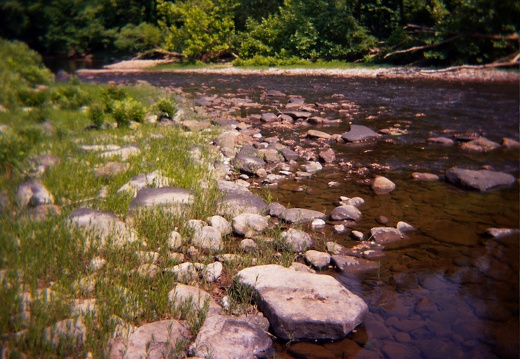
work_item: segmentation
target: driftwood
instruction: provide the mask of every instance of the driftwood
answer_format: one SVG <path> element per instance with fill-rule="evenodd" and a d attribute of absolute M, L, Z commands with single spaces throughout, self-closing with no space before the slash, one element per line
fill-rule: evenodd
<path fill-rule="evenodd" d="M 465 65 L 449 67 L 444 69 L 438 70 L 424 70 L 420 72 L 427 73 L 437 73 L 455 71 L 470 69 L 473 70 L 480 70 L 494 68 L 504 67 L 519 66 L 520 64 L 520 53 L 516 53 L 504 58 L 496 61 L 492 63 L 480 65 Z M 502 61 L 505 59 L 512 59 L 508 61 Z"/>
<path fill-rule="evenodd" d="M 183 54 L 175 52 L 173 52 L 161 49 L 152 49 L 154 50 L 149 50 L 143 53 L 139 53 L 133 60 L 148 59 L 157 59 L 174 60 L 181 61 L 179 60 L 186 58 Z"/>

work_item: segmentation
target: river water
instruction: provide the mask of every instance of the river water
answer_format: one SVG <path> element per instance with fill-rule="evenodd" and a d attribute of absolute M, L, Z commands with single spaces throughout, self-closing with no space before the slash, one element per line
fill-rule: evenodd
<path fill-rule="evenodd" d="M 429 137 L 469 137 L 477 133 L 498 143 L 505 137 L 519 141 L 519 84 L 503 83 L 451 82 L 424 80 L 356 79 L 296 76 L 232 76 L 189 74 L 145 73 L 119 75 L 106 74 L 80 75 L 82 81 L 131 83 L 141 79 L 155 85 L 182 89 L 187 96 L 215 95 L 250 99 L 262 105 L 257 108 L 242 109 L 235 115 L 244 116 L 283 108 L 288 98 L 267 98 L 264 90 L 278 90 L 288 95 L 302 96 L 307 104 L 332 104 L 340 98 L 353 104 L 348 113 L 324 109 L 321 116 L 341 120 L 340 124 L 275 130 L 263 129 L 262 135 L 294 140 L 304 147 L 313 145 L 301 135 L 311 128 L 334 134 L 345 132 L 349 122 L 367 126 L 377 131 L 391 129 L 380 141 L 362 145 L 332 143 L 338 165 L 326 167 L 310 179 L 298 181 L 288 180 L 269 190 L 272 198 L 286 206 L 314 209 L 330 213 L 340 196 L 362 197 L 366 202 L 360 209 L 364 217 L 352 228 L 368 235 L 372 227 L 381 226 L 376 220 L 382 215 L 388 219 L 388 226 L 395 226 L 398 221 L 404 221 L 419 229 L 409 234 L 410 240 L 386 249 L 378 271 L 357 275 L 347 275 L 330 272 L 350 290 L 362 297 L 368 304 L 370 312 L 364 323 L 343 341 L 330 343 L 276 343 L 277 358 L 519 358 L 519 235 L 495 239 L 485 235 L 486 229 L 493 227 L 519 228 L 519 186 L 496 189 L 483 193 L 462 190 L 442 181 L 422 182 L 412 179 L 412 172 L 430 172 L 442 177 L 446 170 L 454 166 L 472 169 L 487 168 L 519 175 L 519 150 L 499 149 L 483 153 L 463 151 L 458 145 L 446 146 L 427 143 Z M 332 240 L 349 247 L 358 244 L 347 235 L 334 233 L 330 224 L 323 230 L 314 231 L 313 236 L 321 243 Z M 392 193 L 376 195 L 366 183 L 376 175 L 385 175 L 398 186 Z M 328 187 L 331 181 L 340 183 L 335 188 Z"/>

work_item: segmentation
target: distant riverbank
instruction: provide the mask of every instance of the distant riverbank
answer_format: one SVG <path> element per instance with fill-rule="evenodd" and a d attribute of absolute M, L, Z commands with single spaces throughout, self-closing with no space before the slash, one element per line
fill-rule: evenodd
<path fill-rule="evenodd" d="M 186 68 L 153 69 L 158 65 L 168 63 L 163 60 L 129 60 L 106 66 L 102 69 L 87 69 L 77 70 L 78 74 L 119 72 L 124 73 L 146 71 L 146 72 L 155 71 L 177 73 L 197 73 L 243 75 L 272 75 L 295 76 L 328 76 L 346 78 L 380 78 L 403 79 L 426 79 L 450 81 L 501 82 L 520 82 L 520 72 L 489 69 L 457 68 L 436 70 L 410 67 L 374 68 L 356 68 L 344 69 L 322 68 L 276 68 L 256 69 L 218 65 L 214 67 Z"/>

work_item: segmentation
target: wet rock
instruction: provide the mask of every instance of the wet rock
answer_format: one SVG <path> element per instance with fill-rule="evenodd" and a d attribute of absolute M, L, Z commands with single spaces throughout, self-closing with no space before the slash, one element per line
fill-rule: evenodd
<path fill-rule="evenodd" d="M 321 164 L 319 162 L 311 161 L 304 165 L 305 171 L 308 173 L 314 173 L 322 170 L 323 168 Z"/>
<path fill-rule="evenodd" d="M 205 252 L 211 252 L 220 250 L 222 246 L 222 236 L 220 232 L 217 228 L 209 226 L 205 226 L 199 231 L 195 231 L 192 241 L 192 244 L 197 247 L 202 249 Z"/>
<path fill-rule="evenodd" d="M 194 343 L 190 348 L 190 355 L 205 358 L 242 358 L 246 359 L 269 358 L 274 355 L 274 351 L 271 338 L 267 334 L 267 333 L 245 317 L 238 317 L 223 315 L 209 316 L 204 323 Z"/>
<path fill-rule="evenodd" d="M 320 151 L 319 154 L 319 159 L 326 163 L 331 163 L 335 161 L 336 157 L 334 151 L 330 148 L 328 148 L 328 149 Z"/>
<path fill-rule="evenodd" d="M 70 224 L 84 230 L 88 237 L 88 243 L 95 239 L 99 239 L 102 246 L 110 239 L 114 245 L 121 246 L 125 244 L 133 242 L 137 240 L 137 236 L 134 231 L 129 228 L 125 223 L 114 214 L 110 212 L 102 212 L 87 208 L 81 208 L 74 211 L 71 215 L 69 219 Z"/>
<path fill-rule="evenodd" d="M 227 194 L 218 202 L 218 214 L 223 215 L 236 216 L 242 213 L 247 213 L 266 214 L 268 211 L 268 206 L 260 197 L 254 194 L 246 188 L 232 182 L 219 180 L 218 185 L 219 189 Z"/>
<path fill-rule="evenodd" d="M 413 179 L 419 181 L 434 181 L 439 180 L 439 176 L 431 173 L 425 173 L 414 172 L 412 175 Z"/>
<path fill-rule="evenodd" d="M 192 191 L 173 187 L 160 187 L 158 188 L 143 188 L 138 192 L 136 197 L 130 204 L 129 210 L 136 210 L 150 208 L 162 207 L 169 210 L 178 211 L 193 203 L 194 196 Z"/>
<path fill-rule="evenodd" d="M 405 222 L 401 221 L 399 221 L 396 226 L 397 230 L 402 233 L 416 231 L 416 228 L 409 224 Z"/>
<path fill-rule="evenodd" d="M 261 158 L 254 156 L 249 156 L 238 154 L 234 159 L 232 163 L 235 168 L 240 171 L 249 175 L 255 175 L 259 169 L 265 169 L 266 163 Z"/>
<path fill-rule="evenodd" d="M 346 132 L 341 136 L 344 141 L 349 142 L 360 142 L 380 137 L 380 135 L 371 129 L 367 127 L 359 125 L 351 125 L 350 131 Z"/>
<path fill-rule="evenodd" d="M 232 233 L 232 226 L 224 217 L 216 215 L 215 216 L 209 217 L 207 220 L 208 224 L 218 230 L 222 236 L 225 236 Z"/>
<path fill-rule="evenodd" d="M 515 177 L 507 173 L 488 170 L 472 170 L 453 167 L 446 172 L 446 178 L 448 182 L 461 187 L 481 191 L 485 191 L 495 187 L 504 186 L 512 186 L 516 181 Z"/>
<path fill-rule="evenodd" d="M 364 239 L 364 235 L 363 233 L 359 231 L 353 230 L 351 233 L 351 238 L 358 241 L 363 241 Z"/>
<path fill-rule="evenodd" d="M 504 228 L 490 228 L 486 229 L 486 234 L 487 234 L 494 238 L 500 238 L 513 235 L 517 235 L 520 234 L 520 230 L 518 229 Z"/>
<path fill-rule="evenodd" d="M 288 223 L 293 224 L 301 224 L 311 222 L 315 219 L 326 219 L 326 215 L 323 213 L 318 211 L 300 208 L 291 208 L 285 210 L 280 214 L 279 218 Z"/>
<path fill-rule="evenodd" d="M 137 146 L 133 145 L 128 145 L 117 149 L 105 151 L 100 154 L 102 158 L 110 158 L 119 157 L 124 161 L 128 159 L 141 153 L 141 151 Z"/>
<path fill-rule="evenodd" d="M 337 358 L 336 354 L 332 351 L 327 349 L 320 345 L 311 343 L 304 342 L 300 342 L 292 345 L 288 348 L 288 352 L 296 358 L 315 359 L 335 359 Z"/>
<path fill-rule="evenodd" d="M 414 289 L 418 288 L 419 283 L 417 277 L 414 273 L 400 272 L 402 273 L 397 273 L 392 276 L 391 281 L 396 287 L 399 290 L 408 291 L 406 290 Z"/>
<path fill-rule="evenodd" d="M 19 186 L 16 195 L 16 199 L 17 203 L 20 208 L 24 208 L 28 206 L 35 207 L 41 205 L 54 203 L 54 197 L 41 183 L 37 182 L 26 182 Z"/>
<path fill-rule="evenodd" d="M 361 258 L 357 258 L 352 256 L 342 255 L 332 255 L 332 263 L 340 270 L 344 273 L 358 273 L 362 272 L 375 270 L 379 269 L 379 263 Z"/>
<path fill-rule="evenodd" d="M 362 215 L 360 211 L 355 207 L 351 205 L 344 205 L 334 208 L 333 210 L 330 214 L 330 218 L 335 221 L 349 220 L 356 221 L 356 222 L 360 220 Z"/>
<path fill-rule="evenodd" d="M 234 233 L 240 236 L 245 236 L 250 237 L 256 235 L 265 231 L 268 227 L 268 222 L 266 218 L 261 215 L 257 214 L 249 213 L 245 213 L 237 216 L 233 218 L 232 222 L 232 226 Z"/>
<path fill-rule="evenodd" d="M 393 191 L 396 187 L 396 186 L 392 181 L 385 177 L 381 176 L 377 176 L 374 180 L 371 187 L 377 194 L 385 194 Z"/>
<path fill-rule="evenodd" d="M 333 228 L 334 232 L 338 234 L 343 234 L 347 232 L 347 226 L 346 226 L 343 224 L 337 224 L 339 225 L 334 225 Z"/>
<path fill-rule="evenodd" d="M 495 142 L 489 140 L 485 138 L 482 137 L 465 143 L 460 147 L 464 150 L 467 150 L 479 152 L 485 152 L 499 148 L 501 145 Z"/>
<path fill-rule="evenodd" d="M 286 208 L 284 206 L 277 202 L 274 202 L 268 205 L 269 210 L 268 214 L 273 217 L 279 217 L 284 210 L 286 210 Z"/>
<path fill-rule="evenodd" d="M 176 349 L 175 344 L 181 341 L 188 341 L 192 338 L 187 323 L 175 320 L 163 320 L 161 321 L 146 324 L 136 329 L 129 338 L 126 353 L 123 359 L 139 359 L 143 358 L 156 359 L 160 359 L 165 357 L 165 353 L 174 353 Z"/>
<path fill-rule="evenodd" d="M 391 358 L 411 359 L 415 359 L 421 357 L 421 353 L 417 347 L 412 344 L 406 344 L 387 341 L 383 346 L 382 350 L 386 357 Z"/>
<path fill-rule="evenodd" d="M 428 137 L 427 142 L 435 144 L 446 145 L 453 145 L 454 143 L 454 141 L 452 139 L 444 137 L 432 137 L 434 138 L 429 138 Z"/>
<path fill-rule="evenodd" d="M 292 250 L 294 252 L 303 252 L 308 249 L 313 247 L 314 242 L 310 236 L 306 232 L 292 228 L 291 228 L 286 231 L 282 232 L 281 238 L 283 239 Z"/>
<path fill-rule="evenodd" d="M 104 177 L 108 178 L 113 177 L 119 174 L 120 173 L 127 171 L 129 167 L 129 163 L 111 162 L 107 162 L 102 167 L 94 169 L 94 175 L 97 177 Z"/>
<path fill-rule="evenodd" d="M 286 161 L 297 160 L 299 157 L 299 155 L 294 151 L 290 149 L 286 148 L 285 148 L 281 150 L 280 149 L 281 154 L 282 154 Z"/>
<path fill-rule="evenodd" d="M 386 216 L 378 215 L 380 216 L 376 217 L 376 222 L 380 224 L 384 225 L 388 224 L 389 220 Z"/>
<path fill-rule="evenodd" d="M 368 307 L 362 299 L 350 292 L 335 279 L 329 276 L 294 271 L 278 265 L 269 265 L 248 268 L 239 272 L 236 277 L 240 284 L 251 286 L 259 295 L 258 307 L 268 319 L 275 333 L 279 338 L 295 340 L 317 340 L 324 339 L 331 340 L 343 338 L 362 322 L 368 311 Z"/>
<path fill-rule="evenodd" d="M 327 253 L 325 252 L 321 252 L 314 250 L 310 250 L 306 252 L 305 251 L 304 257 L 307 263 L 311 264 L 314 268 L 321 269 L 326 268 L 329 264 L 331 260 L 331 256 Z"/>
<path fill-rule="evenodd" d="M 312 116 L 311 112 L 303 111 L 288 111 L 283 114 L 287 115 L 291 117 L 295 120 L 300 119 L 307 119 L 311 117 Z"/>
<path fill-rule="evenodd" d="M 398 229 L 390 227 L 375 227 L 371 229 L 371 234 L 372 240 L 379 244 L 383 245 L 395 242 L 400 241 L 407 238 L 404 234 L 399 231 Z"/>
<path fill-rule="evenodd" d="M 315 139 L 330 139 L 331 135 L 327 133 L 321 131 L 315 130 L 308 130 L 306 135 L 308 138 Z"/>

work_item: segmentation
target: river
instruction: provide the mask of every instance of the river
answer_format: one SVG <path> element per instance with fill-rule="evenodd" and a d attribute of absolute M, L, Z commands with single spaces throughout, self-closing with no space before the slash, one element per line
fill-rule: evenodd
<path fill-rule="evenodd" d="M 464 151 L 457 147 L 427 143 L 429 137 L 465 137 L 477 134 L 499 143 L 505 137 L 519 141 L 519 84 L 484 82 L 452 82 L 425 80 L 353 79 L 313 76 L 233 76 L 143 72 L 120 75 L 108 73 L 80 75 L 82 81 L 131 83 L 141 79 L 157 86 L 180 88 L 186 96 L 195 98 L 204 95 L 246 97 L 262 105 L 257 108 L 242 109 L 237 115 L 242 117 L 283 107 L 288 98 L 266 98 L 265 89 L 303 97 L 306 104 L 337 102 L 338 97 L 353 104 L 349 113 L 324 109 L 321 116 L 342 120 L 338 125 L 303 127 L 281 130 L 262 130 L 262 135 L 294 140 L 304 147 L 313 145 L 303 136 L 309 128 L 331 133 L 345 133 L 349 122 L 367 126 L 377 131 L 389 129 L 380 141 L 362 145 L 332 143 L 338 165 L 326 167 L 310 179 L 284 182 L 269 191 L 272 198 L 286 206 L 314 209 L 330 213 L 341 196 L 362 197 L 366 203 L 360 208 L 363 216 L 354 228 L 367 235 L 384 215 L 390 227 L 399 221 L 404 221 L 419 229 L 409 234 L 411 240 L 386 250 L 378 271 L 361 275 L 347 275 L 330 272 L 350 290 L 362 297 L 369 304 L 370 312 L 364 323 L 344 340 L 333 343 L 276 343 L 277 358 L 519 358 L 519 235 L 495 239 L 485 235 L 486 229 L 494 227 L 519 228 L 519 186 L 495 189 L 484 193 L 462 190 L 443 181 L 422 182 L 412 179 L 412 172 L 430 172 L 442 176 L 452 166 L 476 169 L 484 167 L 519 175 L 519 152 L 503 148 L 481 153 Z M 396 190 L 386 195 L 376 195 L 366 183 L 376 175 L 385 175 L 397 185 Z M 314 231 L 313 236 L 321 241 L 332 240 L 349 247 L 358 244 L 348 236 L 334 233 L 330 224 L 323 230 Z M 329 187 L 330 181 L 339 182 L 336 187 Z M 266 190 L 259 185 L 257 191 Z"/>

